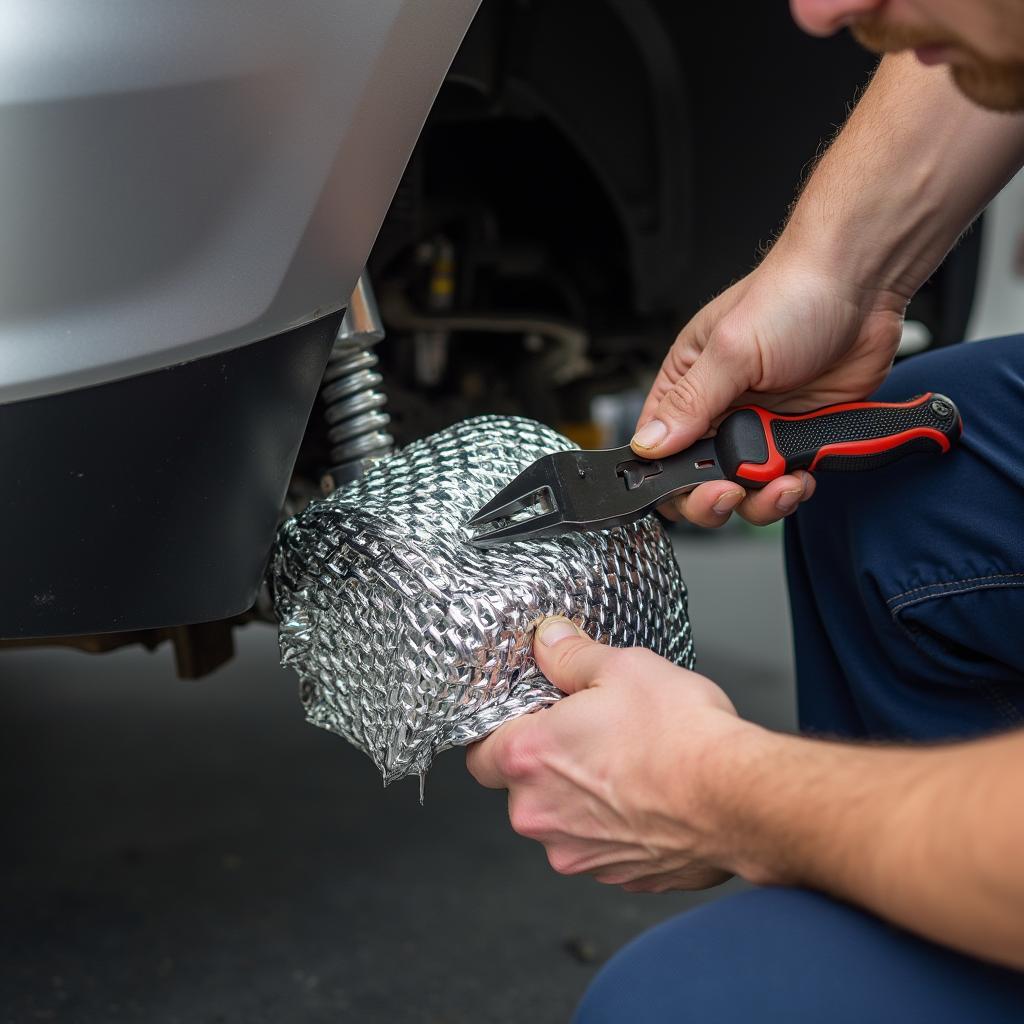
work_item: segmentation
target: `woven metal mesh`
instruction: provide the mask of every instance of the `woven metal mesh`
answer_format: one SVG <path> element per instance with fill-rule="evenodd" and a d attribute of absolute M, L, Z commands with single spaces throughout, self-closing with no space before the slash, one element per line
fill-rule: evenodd
<path fill-rule="evenodd" d="M 562 694 L 540 674 L 531 656 L 532 629 L 545 615 L 566 614 L 598 641 L 617 646 L 645 646 L 688 668 L 694 663 L 685 588 L 670 545 L 655 517 L 613 531 L 585 533 L 479 549 L 466 543 L 465 521 L 504 484 L 541 455 L 573 447 L 567 439 L 536 422 L 520 418 L 484 417 L 466 421 L 415 443 L 375 465 L 360 479 L 311 506 L 282 526 L 272 562 L 282 662 L 296 669 L 309 722 L 343 735 L 372 758 L 387 780 L 424 772 L 438 751 L 472 742 L 514 717 L 558 699 Z"/>

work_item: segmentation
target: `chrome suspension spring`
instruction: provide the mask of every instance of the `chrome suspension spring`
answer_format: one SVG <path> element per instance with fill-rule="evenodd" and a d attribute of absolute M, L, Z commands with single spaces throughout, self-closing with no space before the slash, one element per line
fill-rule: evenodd
<path fill-rule="evenodd" d="M 387 401 L 386 395 L 379 388 L 383 378 L 377 370 L 378 358 L 373 349 L 384 337 L 383 327 L 368 275 L 364 272 L 354 290 L 330 355 L 321 392 L 328 430 L 331 467 L 322 480 L 324 490 L 329 492 L 341 484 L 361 476 L 370 462 L 393 451 L 394 440 L 388 429 L 390 417 L 383 409 Z"/>

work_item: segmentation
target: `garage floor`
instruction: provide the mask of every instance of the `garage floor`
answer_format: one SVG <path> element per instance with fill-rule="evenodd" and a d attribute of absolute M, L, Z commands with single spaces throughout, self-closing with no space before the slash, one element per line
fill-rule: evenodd
<path fill-rule="evenodd" d="M 0 654 L 0 802 L 4 823 L 0 860 L 0 1021 L 143 1022 L 148 1024 L 373 1022 L 431 1024 L 564 1021 L 600 961 L 638 931 L 708 896 L 635 896 L 549 872 L 542 850 L 507 829 L 502 794 L 481 790 L 467 777 L 458 751 L 442 756 L 431 773 L 423 809 L 413 780 L 384 791 L 371 763 L 338 739 L 304 724 L 292 677 L 278 668 L 272 630 L 251 626 L 240 638 L 240 656 L 216 676 L 193 684 L 174 680 L 169 654 L 126 651 L 98 658 L 59 650 Z M 689 584 L 700 669 L 725 685 L 744 714 L 779 728 L 791 724 L 791 670 L 778 534 L 740 530 L 680 537 L 677 550 Z"/>

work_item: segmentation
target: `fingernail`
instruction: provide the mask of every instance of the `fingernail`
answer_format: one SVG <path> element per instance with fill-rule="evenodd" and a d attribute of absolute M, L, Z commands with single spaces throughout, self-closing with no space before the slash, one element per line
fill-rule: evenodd
<path fill-rule="evenodd" d="M 542 621 L 536 631 L 537 638 L 546 646 L 552 646 L 562 640 L 580 635 L 577 628 L 571 621 L 563 617 L 551 617 Z"/>
<path fill-rule="evenodd" d="M 652 448 L 664 439 L 668 432 L 668 426 L 660 420 L 654 419 L 643 426 L 633 437 L 632 444 L 642 448 Z"/>
<path fill-rule="evenodd" d="M 722 494 L 712 506 L 712 511 L 718 515 L 724 515 L 733 511 L 743 498 L 743 492 L 738 490 L 731 490 Z"/>
<path fill-rule="evenodd" d="M 800 502 L 803 494 L 803 490 L 786 490 L 780 495 L 776 502 L 776 509 L 783 514 L 787 514 L 793 511 Z"/>

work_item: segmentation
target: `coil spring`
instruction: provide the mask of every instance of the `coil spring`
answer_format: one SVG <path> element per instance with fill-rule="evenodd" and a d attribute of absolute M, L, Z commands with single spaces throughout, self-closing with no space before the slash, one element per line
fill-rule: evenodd
<path fill-rule="evenodd" d="M 364 275 L 357 286 L 328 361 L 321 392 L 330 445 L 331 475 L 337 483 L 360 476 L 368 461 L 388 454 L 393 450 L 394 440 L 388 429 L 390 417 L 383 409 L 388 399 L 379 388 L 383 378 L 376 369 L 378 358 L 373 348 L 384 336 L 368 279 Z"/>
<path fill-rule="evenodd" d="M 367 344 L 374 345 L 378 339 L 356 338 L 336 341 L 324 376 L 324 385 L 321 392 L 325 407 L 331 461 L 335 465 L 343 465 L 356 460 L 387 455 L 393 446 L 393 438 L 387 430 L 391 418 L 383 409 L 388 399 L 378 388 L 383 378 L 376 368 L 379 359 Z"/>

